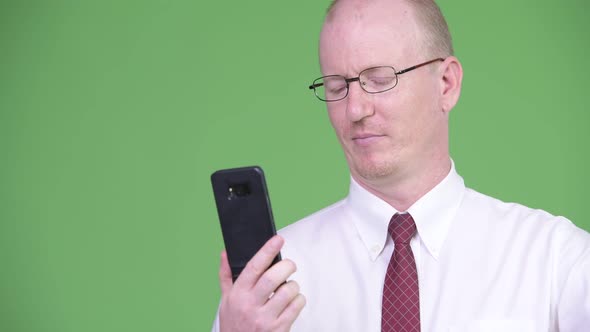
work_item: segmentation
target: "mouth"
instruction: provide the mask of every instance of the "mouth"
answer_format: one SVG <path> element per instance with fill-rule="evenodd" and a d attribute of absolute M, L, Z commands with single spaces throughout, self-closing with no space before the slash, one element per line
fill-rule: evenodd
<path fill-rule="evenodd" d="M 376 142 L 385 137 L 385 135 L 369 134 L 360 134 L 358 135 L 353 137 L 352 140 L 355 144 L 357 144 L 361 146 L 367 146 Z"/>

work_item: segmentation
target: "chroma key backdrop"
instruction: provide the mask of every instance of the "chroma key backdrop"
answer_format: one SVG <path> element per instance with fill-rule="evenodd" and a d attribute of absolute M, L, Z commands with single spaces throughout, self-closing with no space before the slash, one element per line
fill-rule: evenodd
<path fill-rule="evenodd" d="M 260 164 L 265 172 L 278 229 L 346 196 L 349 182 L 347 166 L 322 104 L 307 87 L 320 74 L 317 56 L 318 34 L 329 1 L 190 1 L 186 0 L 28 1 L 3 0 L 0 9 L 0 332 L 117 332 L 208 331 L 219 303 L 218 262 L 223 245 L 209 178 L 216 169 Z M 588 100 L 590 84 L 588 1 L 510 0 L 487 1 L 440 0 L 450 26 L 457 55 L 465 69 L 462 97 L 451 115 L 451 154 L 467 186 L 505 201 L 517 202 L 564 216 L 588 231 L 590 222 L 586 214 L 589 179 L 590 108 Z"/>

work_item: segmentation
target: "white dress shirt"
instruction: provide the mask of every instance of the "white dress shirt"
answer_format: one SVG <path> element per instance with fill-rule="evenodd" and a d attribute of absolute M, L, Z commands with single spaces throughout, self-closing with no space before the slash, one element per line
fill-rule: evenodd
<path fill-rule="evenodd" d="M 453 167 L 445 179 L 408 209 L 417 226 L 417 234 L 410 243 L 416 261 L 419 281 L 421 331 L 590 331 L 590 235 L 575 226 L 567 219 L 512 203 L 505 203 L 467 188 Z M 298 268 L 292 279 L 297 281 L 308 303 L 294 324 L 291 331 L 380 331 L 382 291 L 386 270 L 395 246 L 387 231 L 389 221 L 397 211 L 387 203 L 367 191 L 351 179 L 349 197 L 282 229 L 279 233 L 286 239 L 281 255 L 294 261 Z M 212 331 L 219 329 L 216 320 Z"/>

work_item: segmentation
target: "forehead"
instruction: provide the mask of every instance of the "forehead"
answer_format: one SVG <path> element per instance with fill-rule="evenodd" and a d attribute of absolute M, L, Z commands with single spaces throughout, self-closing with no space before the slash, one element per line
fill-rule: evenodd
<path fill-rule="evenodd" d="M 325 21 L 320 37 L 320 63 L 323 74 L 331 74 L 354 75 L 360 71 L 369 67 L 381 65 L 392 65 L 397 67 L 405 65 L 417 56 L 417 44 L 418 28 L 411 8 L 403 1 L 352 1 L 342 0 L 333 10 Z"/>

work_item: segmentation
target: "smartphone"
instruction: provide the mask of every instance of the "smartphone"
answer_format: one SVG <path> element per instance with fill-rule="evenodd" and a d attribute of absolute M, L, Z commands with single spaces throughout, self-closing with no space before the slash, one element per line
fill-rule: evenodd
<path fill-rule="evenodd" d="M 211 175 L 211 180 L 224 242 L 234 282 L 249 261 L 269 239 L 275 235 L 276 231 L 267 188 L 263 170 L 257 166 L 218 170 Z M 280 252 L 274 259 L 272 264 L 279 262 L 281 258 Z"/>

